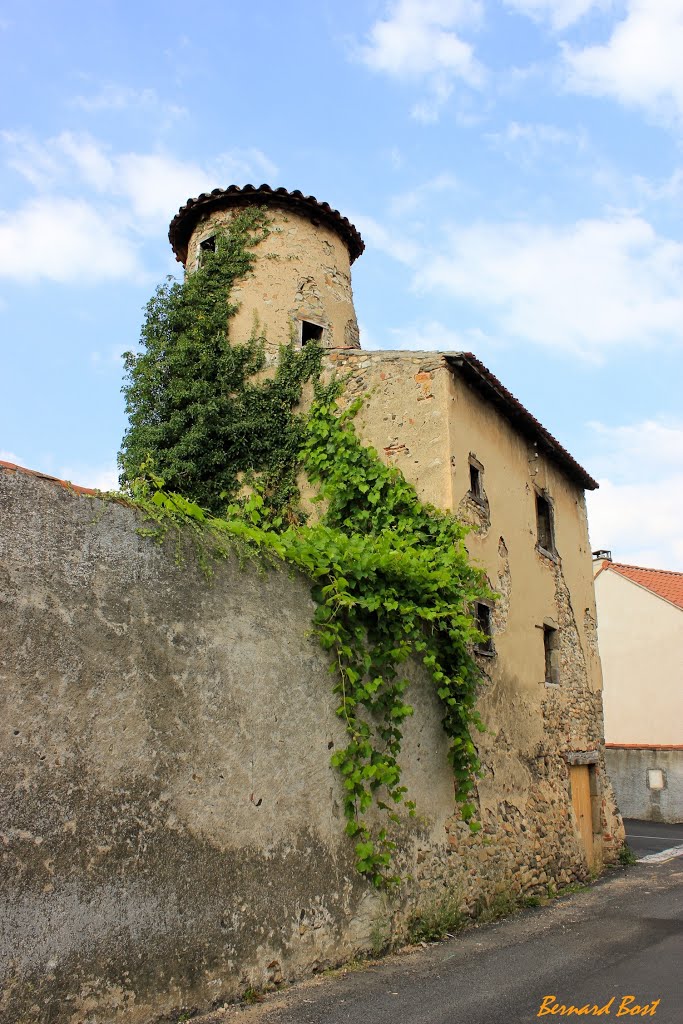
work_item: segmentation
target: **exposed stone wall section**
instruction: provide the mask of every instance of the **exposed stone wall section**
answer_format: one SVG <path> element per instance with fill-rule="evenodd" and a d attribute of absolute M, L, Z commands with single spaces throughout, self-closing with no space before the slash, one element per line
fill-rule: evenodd
<path fill-rule="evenodd" d="M 613 861 L 624 840 L 623 825 L 616 810 L 616 803 L 606 767 L 604 753 L 604 731 L 601 692 L 590 688 L 584 653 L 569 592 L 560 562 L 552 564 L 555 579 L 560 647 L 560 681 L 558 686 L 547 686 L 543 703 L 544 749 L 559 748 L 564 751 L 599 751 L 595 777 L 599 786 L 601 847 L 595 852 L 607 862 Z M 567 774 L 567 770 L 558 762 L 554 768 L 560 775 Z"/>
<path fill-rule="evenodd" d="M 590 608 L 584 609 L 584 633 L 590 653 L 593 658 L 598 659 L 599 657 L 597 625 L 596 617 L 592 614 Z"/>
<path fill-rule="evenodd" d="M 341 402 L 345 405 L 360 397 L 368 397 L 356 418 L 355 427 L 364 441 L 374 447 L 385 460 L 398 467 L 415 486 L 423 499 L 442 507 L 449 507 L 450 471 L 446 453 L 448 429 L 444 406 L 444 385 L 448 371 L 441 355 L 433 353 L 413 353 L 336 349 L 327 354 L 325 373 L 344 381 L 344 393 Z"/>
<path fill-rule="evenodd" d="M 476 533 L 481 536 L 486 536 L 491 526 L 490 512 L 488 501 L 480 502 L 472 498 L 468 491 L 457 506 L 456 514 L 460 521 L 466 524 Z"/>
<path fill-rule="evenodd" d="M 508 550 L 503 537 L 501 536 L 498 543 L 498 553 L 500 562 L 495 587 L 497 596 L 492 615 L 492 621 L 495 645 L 495 636 L 504 633 L 507 628 L 512 589 L 512 582 Z"/>

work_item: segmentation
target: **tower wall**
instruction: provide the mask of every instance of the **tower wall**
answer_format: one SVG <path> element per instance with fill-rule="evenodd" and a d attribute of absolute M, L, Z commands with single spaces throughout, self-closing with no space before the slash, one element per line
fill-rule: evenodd
<path fill-rule="evenodd" d="M 323 223 L 317 223 L 293 210 L 269 205 L 269 234 L 254 250 L 255 259 L 252 272 L 233 286 L 231 297 L 240 306 L 230 325 L 231 337 L 238 341 L 248 338 L 253 329 L 255 317 L 266 337 L 268 350 L 274 353 L 279 345 L 288 343 L 292 337 L 297 344 L 301 342 L 303 321 L 322 327 L 321 345 L 326 348 L 360 348 L 359 335 L 351 288 L 350 257 L 348 247 L 335 231 Z M 200 244 L 229 222 L 236 213 L 234 207 L 209 211 L 198 218 L 189 238 L 186 263 L 187 272 L 195 271 L 201 253 Z"/>

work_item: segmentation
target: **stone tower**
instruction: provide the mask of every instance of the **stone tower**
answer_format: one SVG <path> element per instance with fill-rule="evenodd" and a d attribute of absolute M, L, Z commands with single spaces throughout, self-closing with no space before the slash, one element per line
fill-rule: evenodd
<path fill-rule="evenodd" d="M 203 249 L 213 249 L 215 232 L 230 220 L 235 211 L 246 206 L 265 206 L 271 220 L 269 236 L 255 248 L 255 262 L 250 276 L 236 283 L 231 296 L 240 306 L 231 323 L 231 335 L 238 340 L 245 340 L 251 333 L 256 314 L 271 354 L 292 338 L 299 346 L 316 339 L 326 348 L 360 348 L 359 335 L 352 294 L 350 266 L 365 248 L 357 229 L 336 210 L 312 197 L 280 188 L 273 190 L 268 185 L 233 187 L 217 189 L 188 200 L 171 222 L 168 236 L 176 256 L 189 273 L 198 266 Z"/>

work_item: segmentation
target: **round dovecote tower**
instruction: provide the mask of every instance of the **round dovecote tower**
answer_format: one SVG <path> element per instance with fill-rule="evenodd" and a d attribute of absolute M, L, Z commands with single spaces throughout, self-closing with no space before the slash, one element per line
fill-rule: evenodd
<path fill-rule="evenodd" d="M 213 247 L 215 234 L 241 207 L 248 206 L 266 206 L 271 223 L 268 236 L 254 248 L 255 261 L 250 276 L 235 283 L 231 296 L 240 306 L 231 323 L 231 335 L 238 340 L 246 339 L 252 332 L 255 314 L 271 351 L 293 339 L 299 345 L 316 339 L 326 348 L 360 348 L 359 335 L 352 295 L 350 265 L 364 251 L 364 244 L 356 228 L 336 210 L 310 196 L 264 185 L 247 187 L 231 186 L 188 200 L 171 222 L 169 239 L 177 258 L 189 273 L 199 265 L 202 250 Z"/>

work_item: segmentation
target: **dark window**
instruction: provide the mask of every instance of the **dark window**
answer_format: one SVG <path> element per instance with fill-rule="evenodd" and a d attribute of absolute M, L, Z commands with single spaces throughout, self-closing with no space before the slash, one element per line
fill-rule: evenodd
<path fill-rule="evenodd" d="M 486 639 L 481 641 L 475 646 L 478 653 L 493 654 L 494 652 L 492 634 L 492 617 L 490 605 L 479 602 L 475 604 L 475 616 L 477 627 Z"/>
<path fill-rule="evenodd" d="M 545 624 L 543 627 L 543 634 L 545 661 L 545 680 L 546 684 L 559 684 L 559 641 L 558 630 Z"/>
<path fill-rule="evenodd" d="M 201 253 L 210 252 L 216 252 L 216 238 L 214 234 L 202 240 L 199 245 L 200 251 Z"/>
<path fill-rule="evenodd" d="M 309 321 L 301 320 L 301 340 L 302 346 L 311 341 L 321 341 L 323 334 L 323 326 Z"/>
<path fill-rule="evenodd" d="M 552 507 L 549 501 L 541 495 L 536 494 L 536 509 L 537 525 L 538 545 L 546 551 L 554 553 L 553 524 Z"/>
<path fill-rule="evenodd" d="M 481 500 L 482 496 L 482 489 L 481 472 L 479 468 L 471 463 L 470 464 L 470 492 L 475 499 Z"/>

